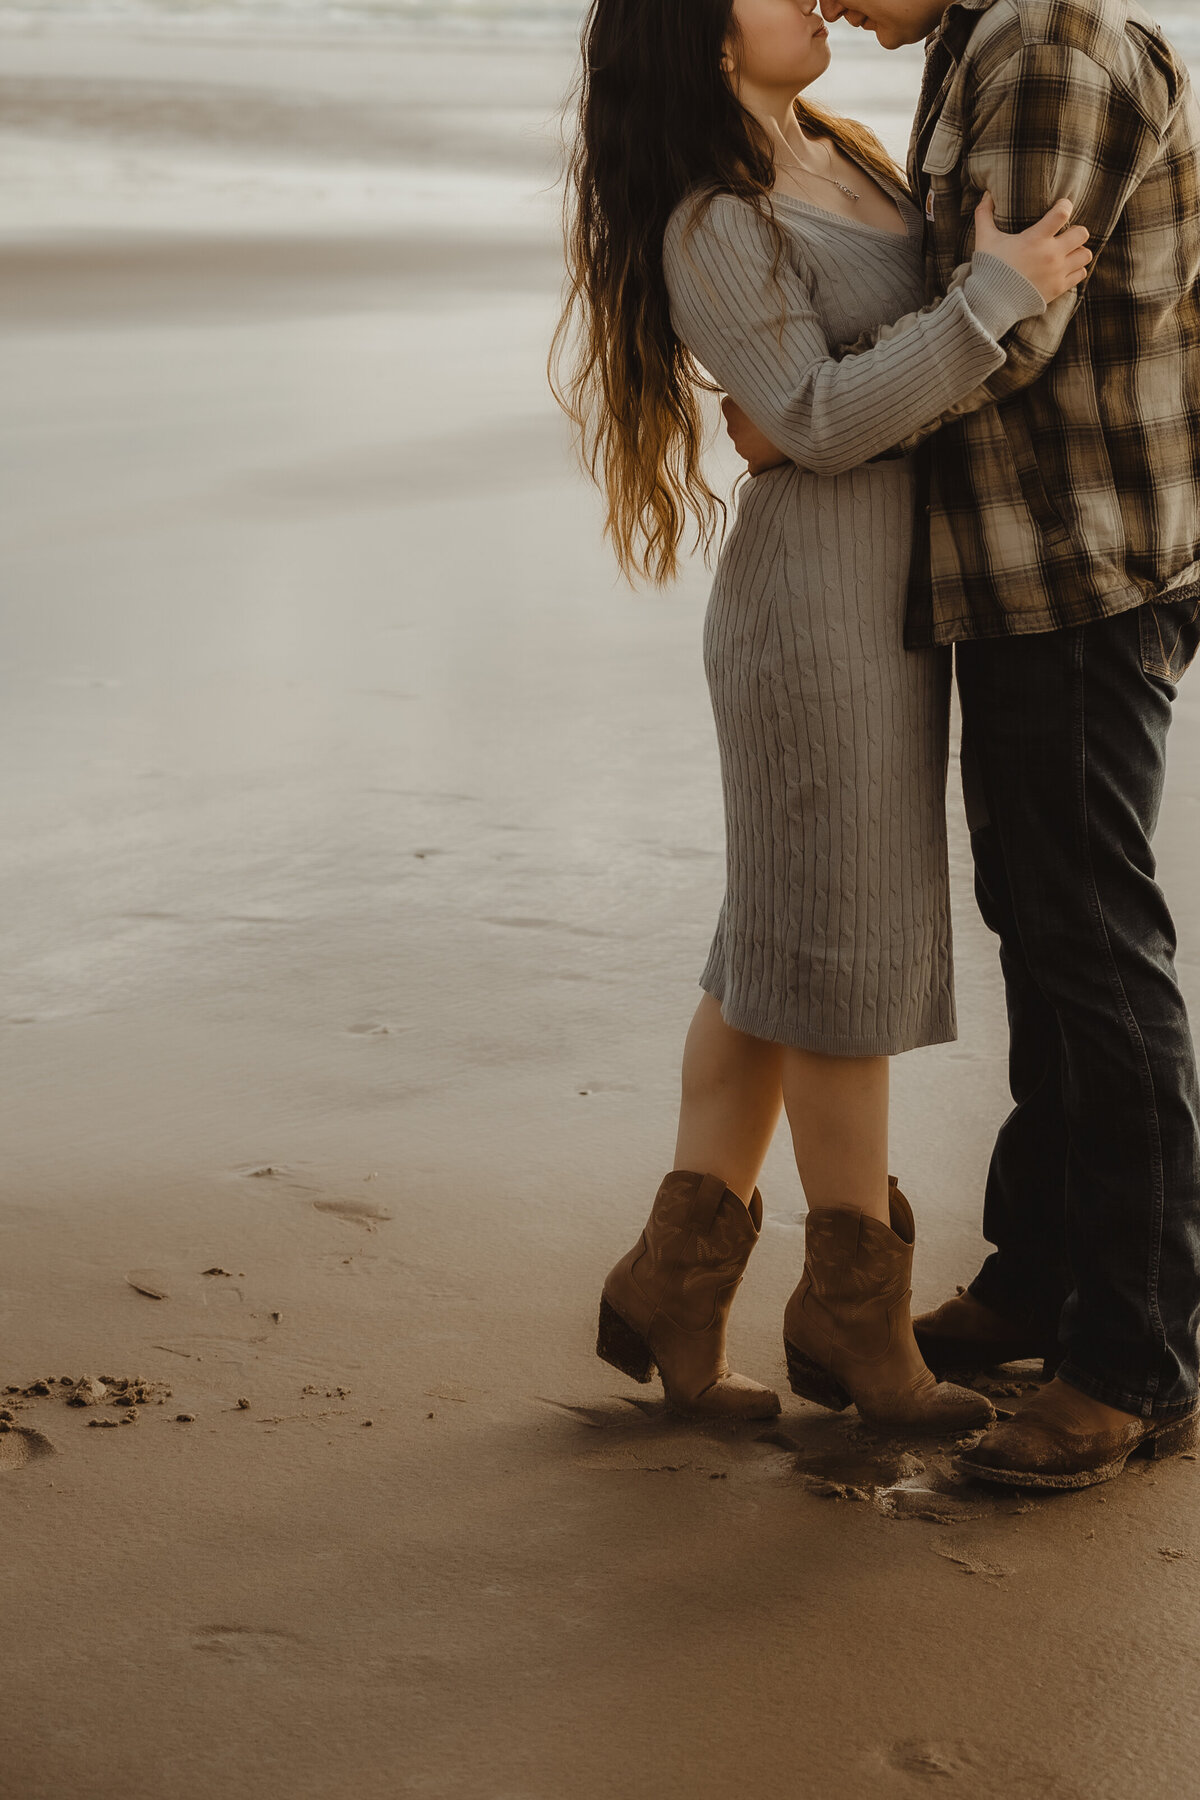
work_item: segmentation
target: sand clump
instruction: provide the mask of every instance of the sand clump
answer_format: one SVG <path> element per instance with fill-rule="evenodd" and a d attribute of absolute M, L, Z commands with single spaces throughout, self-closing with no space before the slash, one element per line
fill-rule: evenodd
<path fill-rule="evenodd" d="M 25 1385 L 7 1384 L 4 1390 L 6 1404 L 0 1408 L 0 1431 L 13 1428 L 16 1423 L 16 1410 L 31 1401 L 59 1397 L 66 1405 L 76 1408 L 91 1408 L 108 1404 L 130 1415 L 140 1406 L 165 1403 L 172 1391 L 167 1384 L 139 1374 L 131 1376 L 83 1373 L 77 1377 L 67 1375 L 39 1378 Z"/>
<path fill-rule="evenodd" d="M 79 1409 L 115 1409 L 95 1412 L 86 1422 L 91 1428 L 112 1429 L 138 1422 L 140 1406 L 164 1404 L 171 1391 L 165 1384 L 140 1375 L 128 1376 L 84 1373 L 78 1376 L 41 1377 L 25 1385 L 9 1384 L 4 1389 L 6 1404 L 0 1408 L 0 1469 L 21 1467 L 37 1456 L 53 1453 L 57 1447 L 45 1434 L 21 1422 L 20 1411 L 29 1404 L 43 1399 L 58 1399 L 68 1406 Z"/>
<path fill-rule="evenodd" d="M 89 1406 L 98 1404 L 108 1397 L 108 1389 L 105 1383 L 90 1375 L 84 1375 L 79 1380 L 75 1387 L 67 1396 L 67 1404 L 75 1406 Z"/>

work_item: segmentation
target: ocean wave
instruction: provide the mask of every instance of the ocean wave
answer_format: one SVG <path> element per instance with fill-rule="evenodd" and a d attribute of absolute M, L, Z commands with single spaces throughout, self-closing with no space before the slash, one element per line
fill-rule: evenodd
<path fill-rule="evenodd" d="M 462 35 L 514 35 L 576 39 L 585 8 L 581 0 L 40 0 L 36 8 L 17 0 L 0 0 L 0 26 L 34 29 L 54 24 L 124 22 L 190 31 L 214 29 L 283 27 L 288 30 L 322 32 L 356 31 Z"/>
<path fill-rule="evenodd" d="M 458 36 L 530 36 L 576 40 L 587 0 L 39 0 L 35 7 L 22 0 L 0 0 L 0 27 L 37 29 L 58 23 L 130 22 L 186 30 L 284 27 L 289 30 L 317 32 L 390 32 Z M 1200 5 L 1175 3 L 1154 13 L 1160 25 L 1192 64 L 1200 64 Z M 881 57 L 887 55 L 867 39 L 862 50 Z"/>

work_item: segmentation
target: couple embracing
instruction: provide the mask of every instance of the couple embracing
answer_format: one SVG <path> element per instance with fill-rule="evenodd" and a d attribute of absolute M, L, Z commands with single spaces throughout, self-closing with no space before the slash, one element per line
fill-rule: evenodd
<path fill-rule="evenodd" d="M 892 1429 L 984 1433 L 960 1461 L 976 1477 L 1031 1487 L 1080 1487 L 1117 1475 L 1131 1454 L 1169 1455 L 1193 1442 L 1200 1312 L 1200 1104 L 1192 1039 L 1174 968 L 1175 934 L 1151 853 L 1175 686 L 1200 641 L 1200 113 L 1182 59 L 1134 0 L 863 0 L 592 0 L 571 179 L 566 401 L 607 492 L 609 532 L 625 570 L 669 580 L 689 525 L 711 543 L 724 513 L 702 470 L 702 393 L 717 391 L 751 474 L 720 552 L 703 650 L 720 746 L 727 840 L 727 890 L 685 1049 L 677 1149 L 640 1238 L 604 1281 L 598 1353 L 641 1381 L 658 1369 L 670 1402 L 689 1417 L 742 1421 L 775 1414 L 779 1397 L 726 1362 L 725 1322 L 763 1219 L 756 1178 L 784 1111 L 808 1205 L 804 1269 L 782 1320 L 789 1384 L 800 1396 Z M 967 1289 L 922 1318 L 909 1317 L 914 1218 L 888 1164 L 888 1058 L 956 1035 L 944 812 L 951 654 L 961 702 L 963 783 L 981 914 L 998 939 L 1009 1013 L 1012 1110 L 998 1132 L 983 1200 L 984 1232 L 994 1248 Z M 867 127 L 819 107 L 809 92 L 831 60 L 826 21 L 843 17 L 890 48 L 926 40 L 925 77 L 905 177 Z M 986 1399 L 947 1377 L 1033 1357 L 1050 1379 L 1018 1417 L 996 1424 Z"/>

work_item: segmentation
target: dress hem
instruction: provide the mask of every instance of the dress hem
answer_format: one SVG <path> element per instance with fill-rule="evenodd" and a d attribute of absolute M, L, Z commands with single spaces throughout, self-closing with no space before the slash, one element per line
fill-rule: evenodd
<path fill-rule="evenodd" d="M 699 986 L 720 1004 L 724 1021 L 732 1028 L 762 1041 L 778 1043 L 787 1047 L 831 1055 L 863 1057 L 881 1055 L 892 1056 L 957 1041 L 957 1021 L 953 1010 L 948 1023 L 906 1035 L 881 1035 L 873 1037 L 787 1029 L 765 1012 L 727 1005 L 719 991 L 702 978 Z"/>

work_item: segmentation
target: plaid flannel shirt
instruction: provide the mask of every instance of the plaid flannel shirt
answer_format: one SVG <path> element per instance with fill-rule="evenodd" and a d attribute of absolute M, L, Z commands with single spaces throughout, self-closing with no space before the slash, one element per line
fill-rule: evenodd
<path fill-rule="evenodd" d="M 1088 226 L 1094 258 L 1082 285 L 1006 335 L 1007 364 L 941 421 L 906 440 L 905 450 L 926 440 L 918 460 L 928 529 L 917 533 L 906 634 L 910 646 L 1063 628 L 1200 587 L 1200 110 L 1182 59 L 1140 7 L 1129 0 L 955 0 L 928 42 L 924 84 L 909 151 L 909 184 L 924 210 L 930 302 L 971 254 L 973 211 L 985 188 L 991 191 L 1002 231 L 1025 230 L 1064 194 L 1074 199 L 1073 222 Z"/>

